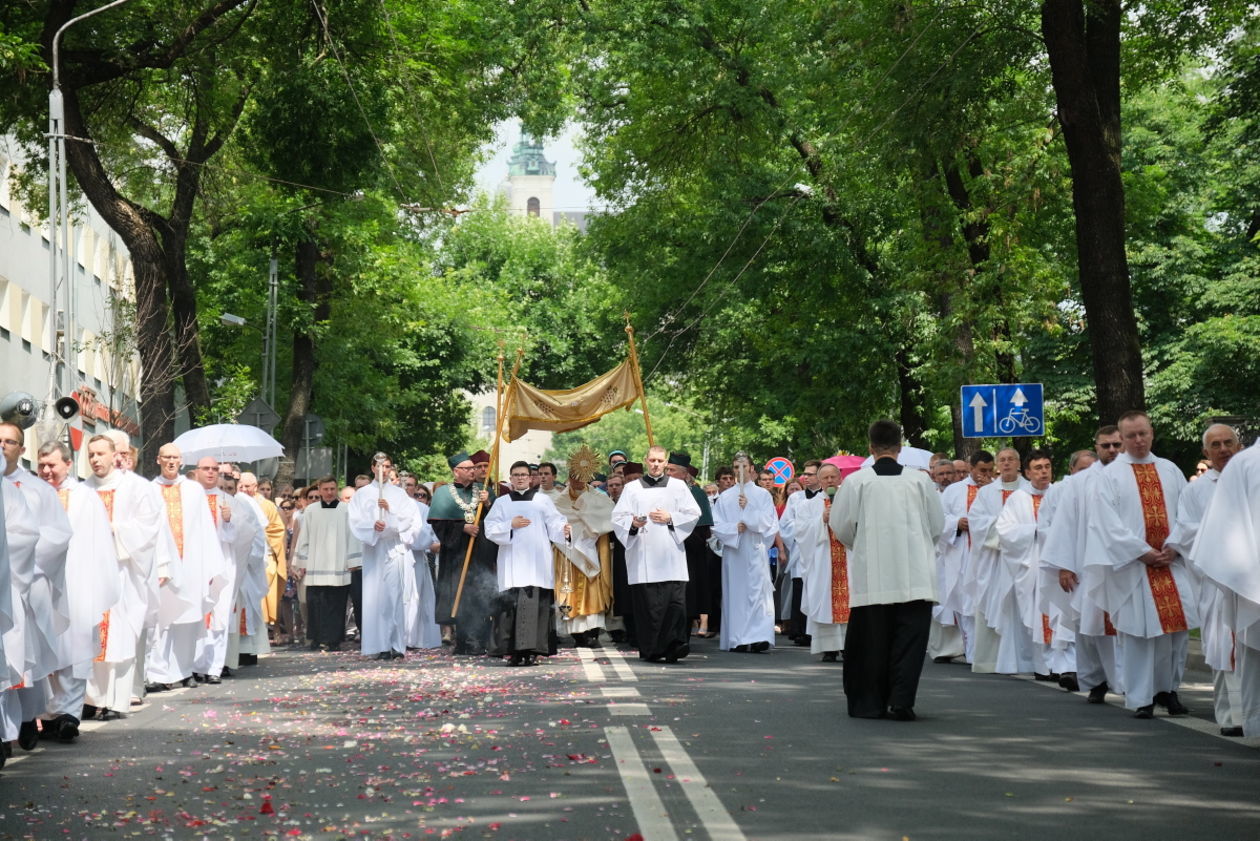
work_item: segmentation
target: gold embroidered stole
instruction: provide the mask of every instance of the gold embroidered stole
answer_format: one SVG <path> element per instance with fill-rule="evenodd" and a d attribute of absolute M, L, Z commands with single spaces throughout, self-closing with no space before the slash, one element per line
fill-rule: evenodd
<path fill-rule="evenodd" d="M 178 554 L 182 560 L 184 552 L 184 523 L 182 513 L 182 493 L 177 483 L 170 485 L 160 485 L 161 492 L 166 508 L 169 526 L 175 539 Z"/>
<path fill-rule="evenodd" d="M 100 646 L 98 656 L 94 658 L 94 662 L 103 662 L 105 658 L 109 633 L 110 619 L 110 612 L 107 608 L 100 624 Z M 112 528 L 114 517 L 115 490 L 98 490 L 97 492 L 105 507 Z"/>
<path fill-rule="evenodd" d="M 844 546 L 828 528 L 828 533 L 830 542 L 832 619 L 834 624 L 847 624 L 850 619 L 850 596 L 847 572 L 847 552 Z M 824 504 L 825 508 L 824 515 L 829 520 L 832 498 L 827 498 Z"/>
<path fill-rule="evenodd" d="M 1156 464 L 1134 464 L 1132 466 L 1137 483 L 1145 525 L 1145 540 L 1154 550 L 1162 549 L 1170 533 L 1170 527 L 1164 493 Z M 1146 571 L 1162 629 L 1166 633 L 1189 630 L 1178 590 L 1171 569 L 1167 567 L 1155 568 L 1148 566 Z"/>

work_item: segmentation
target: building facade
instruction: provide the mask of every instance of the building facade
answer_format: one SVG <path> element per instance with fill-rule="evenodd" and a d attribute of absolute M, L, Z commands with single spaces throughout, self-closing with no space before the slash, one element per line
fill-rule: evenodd
<path fill-rule="evenodd" d="M 90 206 L 80 211 L 71 227 L 70 281 L 74 290 L 59 289 L 54 311 L 48 223 L 26 207 L 12 185 L 23 164 L 10 141 L 0 140 L 0 396 L 17 391 L 30 393 L 39 404 L 67 394 L 79 400 L 82 410 L 71 439 L 76 444 L 108 428 L 121 428 L 133 436 L 139 434 L 138 416 L 139 365 L 134 343 L 134 286 L 131 261 L 120 239 Z M 64 425 L 53 422 L 47 410 L 44 419 L 26 431 L 26 461 L 33 464 L 42 437 L 63 437 Z M 67 377 L 64 363 L 72 358 L 74 367 Z M 80 447 L 79 475 L 86 474 Z M 67 313 L 66 300 L 75 302 Z"/>

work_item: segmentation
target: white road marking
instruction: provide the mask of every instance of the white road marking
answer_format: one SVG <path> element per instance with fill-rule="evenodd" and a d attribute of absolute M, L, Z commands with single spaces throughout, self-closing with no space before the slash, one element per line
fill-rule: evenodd
<path fill-rule="evenodd" d="M 605 697 L 639 697 L 640 695 L 637 689 L 630 687 L 611 686 L 613 687 L 601 687 L 601 691 Z"/>
<path fill-rule="evenodd" d="M 681 781 L 683 790 L 695 809 L 711 841 L 745 841 L 745 837 L 717 796 L 709 786 L 696 765 L 668 726 L 650 730 L 665 761 L 672 769 L 677 780 Z M 652 837 L 645 833 L 645 838 Z"/>
<path fill-rule="evenodd" d="M 653 841 L 679 841 L 674 827 L 661 799 L 656 791 L 643 759 L 635 747 L 628 729 L 624 727 L 608 727 L 605 732 L 639 829 L 644 838 Z"/>
<path fill-rule="evenodd" d="M 615 649 L 607 649 L 605 653 L 608 657 L 611 664 L 618 677 L 625 681 L 636 682 L 638 678 L 625 660 L 623 652 Z"/>
<path fill-rule="evenodd" d="M 650 710 L 647 704 L 641 703 L 619 703 L 613 702 L 608 705 L 608 709 L 611 714 L 617 716 L 645 716 L 650 715 Z"/>
<path fill-rule="evenodd" d="M 604 672 L 602 668 L 595 660 L 595 655 L 591 649 L 587 648 L 578 648 L 577 650 L 586 678 L 593 683 L 599 683 L 605 680 Z"/>

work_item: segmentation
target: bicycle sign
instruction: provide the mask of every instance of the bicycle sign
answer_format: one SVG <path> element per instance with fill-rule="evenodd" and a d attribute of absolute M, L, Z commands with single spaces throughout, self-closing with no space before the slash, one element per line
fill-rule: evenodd
<path fill-rule="evenodd" d="M 974 438 L 1005 436 L 1020 437 L 1041 436 L 1044 432 L 1044 404 L 1042 383 L 1030 384 L 1004 384 L 970 385 L 961 387 L 961 402 L 963 437 Z"/>

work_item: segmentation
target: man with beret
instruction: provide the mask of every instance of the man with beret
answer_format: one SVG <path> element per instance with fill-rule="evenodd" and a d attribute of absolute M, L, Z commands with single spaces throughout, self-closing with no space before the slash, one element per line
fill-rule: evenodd
<path fill-rule="evenodd" d="M 450 483 L 435 488 L 428 518 L 440 544 L 437 587 L 436 620 L 442 627 L 443 645 L 453 645 L 456 654 L 485 654 L 490 638 L 491 602 L 497 592 L 496 569 L 497 546 L 481 533 L 482 524 L 491 507 L 494 495 L 475 479 L 476 467 L 469 453 L 462 452 L 447 458 L 453 474 Z M 459 585 L 467 557 L 468 565 L 461 593 Z M 458 591 L 460 599 L 457 609 L 454 602 Z"/>

